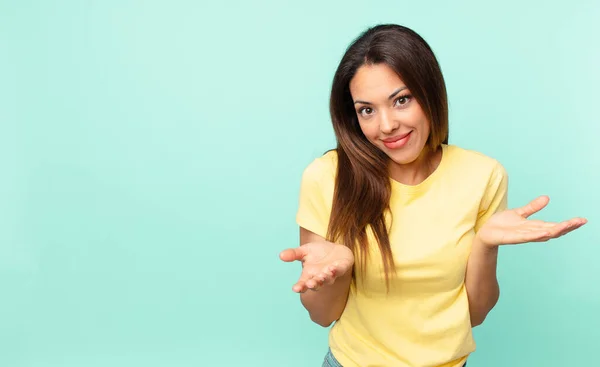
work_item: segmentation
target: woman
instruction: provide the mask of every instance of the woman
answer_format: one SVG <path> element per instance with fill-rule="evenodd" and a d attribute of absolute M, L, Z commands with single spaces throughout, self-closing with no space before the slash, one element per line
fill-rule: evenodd
<path fill-rule="evenodd" d="M 507 175 L 502 165 L 493 158 L 448 143 L 448 108 L 444 80 L 435 56 L 426 42 L 412 30 L 398 25 L 380 25 L 367 30 L 349 46 L 335 74 L 331 93 L 330 110 L 338 147 L 314 160 L 303 173 L 297 219 L 300 229 L 300 247 L 284 250 L 279 256 L 285 262 L 302 261 L 302 274 L 292 290 L 300 293 L 301 301 L 315 323 L 326 327 L 335 322 L 329 333 L 329 348 L 323 366 L 352 367 L 388 366 L 409 367 L 426 366 L 457 367 L 466 365 L 467 356 L 475 350 L 472 328 L 482 323 L 499 298 L 496 268 L 499 246 L 547 240 L 561 236 L 585 224 L 586 219 L 576 218 L 559 223 L 549 223 L 527 218 L 547 205 L 549 199 L 542 195 L 521 208 L 507 209 Z"/>

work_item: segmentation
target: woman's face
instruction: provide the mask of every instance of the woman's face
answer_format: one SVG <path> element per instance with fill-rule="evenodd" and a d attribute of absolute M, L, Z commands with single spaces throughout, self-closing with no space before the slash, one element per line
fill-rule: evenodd
<path fill-rule="evenodd" d="M 361 66 L 350 83 L 350 92 L 352 96 L 355 109 L 362 132 L 369 141 L 384 152 L 396 163 L 400 165 L 412 163 L 421 155 L 430 134 L 430 125 L 421 107 L 400 78 L 391 68 L 383 64 Z"/>

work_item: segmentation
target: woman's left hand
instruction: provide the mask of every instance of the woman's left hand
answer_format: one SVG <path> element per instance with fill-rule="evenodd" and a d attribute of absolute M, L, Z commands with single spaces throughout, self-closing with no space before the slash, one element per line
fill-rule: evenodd
<path fill-rule="evenodd" d="M 481 227 L 477 234 L 478 239 L 484 244 L 491 247 L 509 244 L 516 244 L 532 242 L 543 242 L 551 239 L 560 237 L 582 226 L 588 222 L 585 218 L 575 218 L 557 223 L 538 220 L 530 220 L 528 217 L 544 208 L 548 203 L 550 199 L 546 196 L 540 196 L 524 206 L 519 208 L 506 210 L 495 214 Z"/>

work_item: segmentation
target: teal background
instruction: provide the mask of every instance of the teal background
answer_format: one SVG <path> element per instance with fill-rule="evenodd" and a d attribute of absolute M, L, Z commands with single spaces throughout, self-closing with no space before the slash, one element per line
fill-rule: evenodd
<path fill-rule="evenodd" d="M 51 1 L 0 1 L 0 290 L 0 365 L 13 367 L 256 366 L 319 366 L 327 347 L 327 330 L 312 324 L 291 287 L 299 275 L 300 265 L 279 262 L 278 251 L 298 244 L 298 230 L 294 221 L 301 170 L 313 159 L 335 144 L 327 109 L 330 81 L 347 44 L 369 25 L 390 21 L 414 28 L 433 46 L 446 76 L 450 100 L 451 142 L 499 158 L 510 174 L 510 206 L 521 206 L 537 195 L 548 194 L 552 203 L 536 217 L 551 221 L 584 215 L 590 222 L 577 232 L 551 242 L 502 248 L 498 272 L 503 296 L 483 326 L 474 329 L 478 346 L 468 367 L 595 365 L 600 326 L 598 180 L 598 112 L 600 5 L 597 1 L 412 2 L 316 1 Z"/>

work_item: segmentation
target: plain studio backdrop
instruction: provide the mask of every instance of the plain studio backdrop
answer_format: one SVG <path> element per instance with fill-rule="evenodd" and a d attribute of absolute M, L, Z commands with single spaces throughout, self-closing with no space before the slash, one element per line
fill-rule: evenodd
<path fill-rule="evenodd" d="M 468 367 L 593 365 L 597 358 L 600 323 L 600 248 L 598 118 L 600 7 L 599 1 L 409 1 L 270 1 L 6 1 L 0 1 L 0 295 L 0 365 L 14 367 L 319 366 L 326 350 L 328 330 L 312 323 L 291 288 L 300 273 L 300 264 L 284 264 L 277 256 L 282 249 L 299 245 L 295 217 L 301 172 L 308 163 L 335 144 L 327 107 L 333 71 L 349 43 L 370 25 L 389 22 L 410 26 L 429 42 L 439 59 L 447 82 L 450 105 L 450 143 L 483 152 L 503 162 L 510 176 L 510 207 L 520 206 L 540 194 L 550 195 L 550 205 L 536 217 L 550 221 L 585 216 L 590 222 L 578 231 L 551 242 L 501 248 L 499 266 L 502 298 L 483 326 L 474 329 L 478 347 Z"/>

